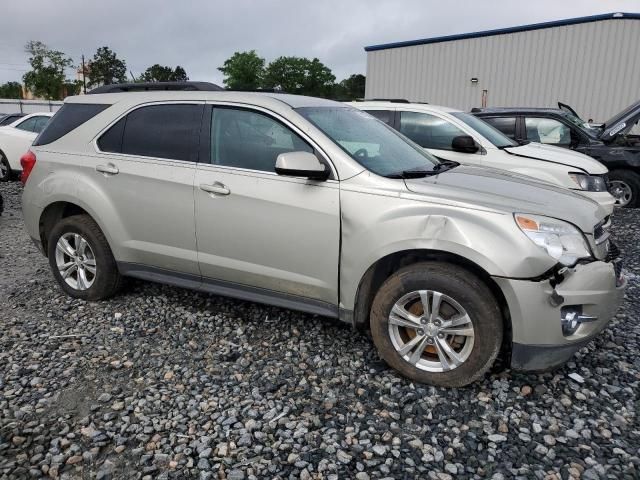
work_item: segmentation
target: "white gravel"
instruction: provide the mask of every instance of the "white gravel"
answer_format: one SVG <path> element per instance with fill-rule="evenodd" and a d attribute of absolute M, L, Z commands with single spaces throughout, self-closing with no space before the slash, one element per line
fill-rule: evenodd
<path fill-rule="evenodd" d="M 112 300 L 93 304 L 68 298 L 55 284 L 45 258 L 38 253 L 24 231 L 19 207 L 20 183 L 0 184 L 7 210 L 1 217 L 0 239 L 0 478 L 270 478 L 446 479 L 451 478 L 640 478 L 640 428 L 636 411 L 640 402 L 640 305 L 638 276 L 633 276 L 624 305 L 607 330 L 562 368 L 552 373 L 530 375 L 505 371 L 462 390 L 445 390 L 414 384 L 397 375 L 379 360 L 367 335 L 323 318 L 149 283 L 131 282 L 125 292 Z M 625 210 L 615 214 L 615 234 L 630 273 L 640 274 L 640 211 Z"/>

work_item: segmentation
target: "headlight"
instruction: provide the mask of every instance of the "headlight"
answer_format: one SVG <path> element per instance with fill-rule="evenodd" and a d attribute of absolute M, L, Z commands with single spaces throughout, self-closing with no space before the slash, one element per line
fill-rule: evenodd
<path fill-rule="evenodd" d="M 583 174 L 581 173 L 570 173 L 569 175 L 572 180 L 578 185 L 580 189 L 587 191 L 598 192 L 602 192 L 607 191 L 607 185 L 605 180 L 603 176 Z"/>
<path fill-rule="evenodd" d="M 549 255 L 560 263 L 567 266 L 572 266 L 576 263 L 578 259 L 591 257 L 591 255 L 589 247 L 583 234 L 575 227 L 567 222 L 543 216 L 524 214 L 514 214 L 515 221 L 523 233 L 537 245 L 544 249 Z"/>

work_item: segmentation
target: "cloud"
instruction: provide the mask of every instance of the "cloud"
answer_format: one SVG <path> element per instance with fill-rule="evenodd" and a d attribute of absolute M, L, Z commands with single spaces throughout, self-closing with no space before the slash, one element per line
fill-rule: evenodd
<path fill-rule="evenodd" d="M 365 45 L 459 33 L 616 11 L 637 11 L 637 0 L 563 2 L 546 0 L 519 2 L 509 0 L 461 1 L 387 0 L 323 0 L 314 2 L 295 0 L 237 0 L 229 2 L 194 0 L 180 2 L 161 0 L 112 0 L 108 2 L 32 0 L 28 2 L 4 2 L 0 19 L 0 81 L 19 80 L 28 66 L 23 47 L 28 40 L 41 40 L 51 47 L 68 53 L 78 65 L 82 54 L 90 58 L 98 47 L 107 45 L 127 62 L 127 68 L 137 75 L 154 63 L 184 67 L 191 79 L 221 82 L 222 78 L 217 69 L 235 51 L 254 49 L 269 61 L 281 55 L 317 57 L 331 68 L 339 80 L 353 73 L 364 73 L 366 68 Z"/>

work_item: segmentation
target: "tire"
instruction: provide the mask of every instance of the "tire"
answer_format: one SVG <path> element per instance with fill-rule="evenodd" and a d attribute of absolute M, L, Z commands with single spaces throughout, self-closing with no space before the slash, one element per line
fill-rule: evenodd
<path fill-rule="evenodd" d="M 503 318 L 496 300 L 487 285 L 472 273 L 458 266 L 437 262 L 422 262 L 400 269 L 385 281 L 374 298 L 370 316 L 372 337 L 381 357 L 392 367 L 408 378 L 417 382 L 446 387 L 462 387 L 480 379 L 492 366 L 501 348 L 503 333 Z M 437 293 L 441 300 L 439 314 L 430 321 L 424 315 L 422 294 L 412 303 L 408 303 L 413 314 L 420 317 L 425 323 L 411 335 L 412 329 L 393 325 L 399 316 L 394 308 L 397 302 L 404 303 L 402 299 L 411 298 L 417 292 L 423 292 L 431 310 Z M 438 352 L 444 352 L 443 342 L 447 343 L 458 359 L 445 354 L 449 369 L 445 367 Z M 416 341 L 417 337 L 423 338 L 404 356 L 398 351 L 398 347 L 408 347 L 409 342 Z M 450 334 L 452 330 L 460 328 L 466 331 L 465 335 Z M 413 354 L 419 357 L 415 364 L 409 362 Z M 447 325 L 454 317 L 459 325 Z M 417 349 L 421 346 L 426 346 L 422 355 Z M 463 356 L 465 360 L 454 366 Z M 443 371 L 436 371 L 439 363 Z M 390 320 L 392 308 L 394 321 Z"/>
<path fill-rule="evenodd" d="M 640 204 L 640 175 L 634 171 L 621 169 L 610 171 L 608 175 L 610 186 L 609 190 L 616 199 L 616 205 L 625 208 L 637 208 Z"/>
<path fill-rule="evenodd" d="M 12 172 L 11 167 L 5 155 L 0 151 L 0 182 L 7 182 L 11 180 L 12 176 Z"/>
<path fill-rule="evenodd" d="M 106 239 L 104 235 L 92 218 L 87 215 L 75 215 L 64 218 L 57 223 L 50 232 L 47 249 L 50 266 L 57 281 L 63 290 L 71 297 L 92 301 L 105 299 L 115 294 L 121 286 L 122 278 L 119 273 L 116 262 Z M 64 271 L 70 271 L 69 280 L 64 278 L 58 266 L 61 261 L 63 265 L 72 265 Z M 62 237 L 72 249 L 57 248 L 59 242 Z M 69 253 L 74 250 L 81 258 L 79 265 Z M 82 243 L 79 244 L 77 235 L 84 240 L 88 247 L 82 247 Z M 94 273 L 90 272 L 91 268 L 95 269 Z"/>

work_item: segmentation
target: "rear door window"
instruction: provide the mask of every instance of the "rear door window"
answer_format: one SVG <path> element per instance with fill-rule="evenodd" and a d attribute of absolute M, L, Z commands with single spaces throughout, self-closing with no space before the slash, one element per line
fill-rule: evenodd
<path fill-rule="evenodd" d="M 142 107 L 135 110 L 119 121 L 100 137 L 97 143 L 101 151 L 106 152 L 120 153 L 130 155 L 186 161 L 197 161 L 199 135 L 204 105 L 198 104 L 163 104 Z"/>
<path fill-rule="evenodd" d="M 488 123 L 495 128 L 499 130 L 504 134 L 510 138 L 516 140 L 516 117 L 479 117 L 483 120 Z"/>
<path fill-rule="evenodd" d="M 455 137 L 467 134 L 456 126 L 449 122 L 436 116 L 424 113 L 400 111 L 400 132 L 424 148 L 443 150 L 452 150 L 452 142 Z"/>

